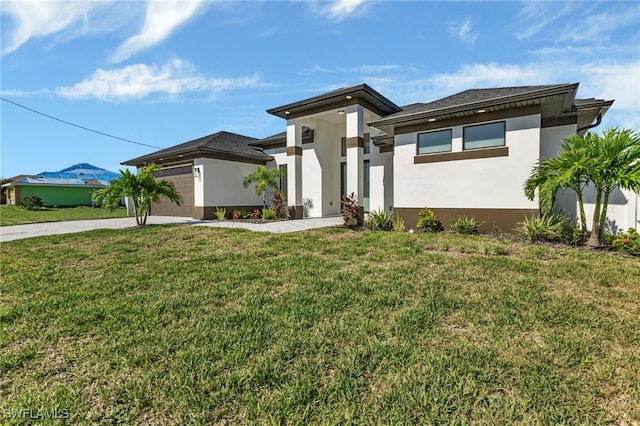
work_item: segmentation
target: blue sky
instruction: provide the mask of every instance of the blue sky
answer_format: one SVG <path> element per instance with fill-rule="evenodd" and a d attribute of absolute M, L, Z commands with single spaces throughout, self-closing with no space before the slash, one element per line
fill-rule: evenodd
<path fill-rule="evenodd" d="M 616 99 L 599 130 L 612 126 L 640 128 L 640 2 L 531 2 L 267 1 L 260 2 L 174 1 L 1 1 L 2 50 L 0 91 L 4 98 L 69 122 L 134 141 L 163 148 L 222 130 L 261 138 L 285 130 L 285 121 L 267 114 L 264 110 L 345 86 L 366 83 L 399 105 L 429 101 L 471 88 L 580 82 L 578 97 Z M 121 162 L 151 152 L 155 149 L 93 134 L 1 101 L 1 176 L 59 170 L 74 163 L 85 162 L 117 171 Z"/>

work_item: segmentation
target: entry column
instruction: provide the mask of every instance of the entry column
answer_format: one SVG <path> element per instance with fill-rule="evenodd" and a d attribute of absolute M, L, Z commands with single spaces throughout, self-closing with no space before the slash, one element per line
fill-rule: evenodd
<path fill-rule="evenodd" d="M 301 219 L 303 215 L 302 190 L 302 124 L 297 123 L 295 119 L 287 120 L 287 132 L 286 136 L 287 152 L 287 163 L 288 183 L 287 198 L 289 209 L 289 214 L 292 219 Z"/>
<path fill-rule="evenodd" d="M 364 111 L 362 106 L 358 105 L 352 105 L 346 108 L 346 132 L 347 162 L 347 195 L 350 195 L 352 192 L 356 194 L 360 213 L 362 218 L 364 215 L 364 207 L 363 203 L 364 187 L 363 165 L 364 153 Z"/>

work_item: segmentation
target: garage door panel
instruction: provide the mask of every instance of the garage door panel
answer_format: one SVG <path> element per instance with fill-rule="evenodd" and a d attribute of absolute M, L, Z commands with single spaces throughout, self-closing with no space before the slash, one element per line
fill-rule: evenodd
<path fill-rule="evenodd" d="M 191 165 L 183 167 L 161 170 L 153 174 L 157 179 L 165 179 L 173 182 L 177 190 L 182 196 L 182 205 L 178 206 L 173 202 L 164 197 L 158 202 L 153 204 L 151 210 L 151 214 L 157 216 L 169 216 L 192 217 L 192 210 L 194 203 L 194 184 L 192 170 Z"/>

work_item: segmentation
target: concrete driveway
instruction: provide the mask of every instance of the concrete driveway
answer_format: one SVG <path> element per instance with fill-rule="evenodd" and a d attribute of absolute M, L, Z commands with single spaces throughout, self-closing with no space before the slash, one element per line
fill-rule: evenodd
<path fill-rule="evenodd" d="M 0 227 L 0 242 L 4 242 L 41 236 L 75 233 L 99 229 L 121 229 L 135 226 L 135 217 L 126 218 L 53 222 L 7 226 Z M 256 223 L 226 221 L 222 222 L 214 221 L 201 221 L 188 218 L 160 216 L 150 216 L 146 222 L 150 225 L 173 224 L 185 224 L 201 226 L 248 229 L 254 231 L 281 233 L 301 231 L 315 228 L 335 226 L 343 222 L 342 217 L 333 217 L 283 221 L 260 224 Z"/>

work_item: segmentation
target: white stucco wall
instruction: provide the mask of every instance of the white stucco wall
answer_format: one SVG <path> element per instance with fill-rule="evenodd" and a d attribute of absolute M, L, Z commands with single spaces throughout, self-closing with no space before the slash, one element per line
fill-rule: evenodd
<path fill-rule="evenodd" d="M 194 203 L 196 207 L 207 206 L 250 206 L 262 204 L 262 198 L 256 194 L 254 184 L 244 189 L 243 182 L 244 177 L 253 172 L 259 165 L 232 161 L 205 158 L 194 160 L 194 167 L 201 167 L 201 176 L 200 180 L 194 176 Z"/>
<path fill-rule="evenodd" d="M 555 157 L 560 150 L 563 141 L 566 137 L 577 134 L 577 125 L 572 124 L 561 126 L 541 128 L 540 158 L 544 158 Z M 553 207 L 555 212 L 565 212 L 569 217 L 574 218 L 579 216 L 579 211 L 577 201 L 577 196 L 573 190 L 568 189 L 560 191 L 556 196 L 556 199 Z"/>
<path fill-rule="evenodd" d="M 537 200 L 530 201 L 524 196 L 523 185 L 540 153 L 540 114 L 506 119 L 505 145 L 509 148 L 509 155 L 505 157 L 470 159 L 418 164 L 413 164 L 416 153 L 417 133 L 404 134 L 395 136 L 395 151 L 393 163 L 394 182 L 393 189 L 395 207 L 470 208 L 497 208 L 536 209 L 538 205 Z M 455 126 L 453 132 L 452 151 L 462 151 L 462 126 Z"/>

